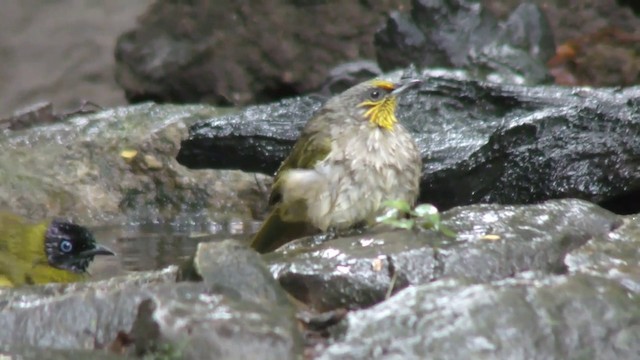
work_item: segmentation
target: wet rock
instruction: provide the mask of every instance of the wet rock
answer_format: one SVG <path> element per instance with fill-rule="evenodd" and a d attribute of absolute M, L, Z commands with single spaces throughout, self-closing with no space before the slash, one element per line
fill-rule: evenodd
<path fill-rule="evenodd" d="M 380 302 L 388 295 L 409 285 L 425 284 L 444 277 L 464 278 L 474 282 L 487 282 L 512 277 L 520 273 L 533 270 L 546 274 L 566 273 L 565 256 L 594 238 L 603 237 L 622 223 L 619 217 L 592 204 L 577 200 L 562 200 L 527 206 L 476 205 L 456 208 L 442 214 L 442 221 L 458 233 L 454 240 L 434 231 L 423 232 L 395 231 L 372 232 L 357 236 L 340 238 L 317 245 L 312 238 L 294 242 L 271 254 L 265 256 L 273 274 L 289 293 L 320 312 L 342 307 L 361 308 Z"/>
<path fill-rule="evenodd" d="M 178 162 L 190 168 L 199 169 L 209 168 L 228 169 L 238 169 L 251 172 L 260 172 L 272 175 L 290 151 L 302 128 L 313 112 L 321 106 L 323 100 L 316 97 L 305 97 L 301 98 L 287 99 L 269 105 L 251 106 L 237 114 L 214 118 L 196 123 L 190 127 L 188 139 L 182 141 L 177 158 Z"/>
<path fill-rule="evenodd" d="M 570 252 L 565 259 L 567 270 L 572 273 L 585 273 L 609 278 L 618 282 L 629 290 L 635 293 L 640 293 L 640 216 L 634 215 L 625 217 L 621 226 L 604 236 L 599 236 L 592 239 L 584 245 Z"/>
<path fill-rule="evenodd" d="M 369 309 L 350 313 L 346 319 L 344 337 L 328 347 L 318 359 L 398 359 L 421 358 L 456 359 L 466 358 L 497 359 L 526 358 L 635 358 L 640 351 L 639 311 L 640 297 L 611 280 L 596 276 L 576 275 L 550 277 L 543 280 L 527 277 L 471 286 L 458 280 L 441 280 L 428 285 L 407 288 L 383 303 Z"/>
<path fill-rule="evenodd" d="M 56 349 L 47 356 L 58 358 L 64 354 L 87 358 L 103 356 L 109 358 L 105 352 L 128 355 L 137 354 L 171 358 L 200 359 L 209 357 L 234 359 L 245 358 L 250 354 L 265 354 L 264 358 L 285 359 L 294 358 L 302 352 L 302 342 L 293 309 L 276 282 L 264 267 L 257 254 L 253 253 L 274 288 L 280 291 L 280 295 L 269 298 L 266 291 L 255 291 L 249 284 L 257 282 L 254 264 L 235 263 L 236 274 L 219 272 L 217 278 L 202 282 L 187 282 L 175 283 L 177 268 L 172 267 L 160 272 L 145 272 L 93 283 L 38 286 L 0 290 L 0 325 L 5 331 L 0 332 L 0 351 L 27 357 L 51 349 Z M 244 247 L 244 253 L 228 242 L 217 248 L 229 253 L 247 254 L 252 251 Z M 228 259 L 214 259 L 221 268 Z M 214 274 L 205 273 L 205 279 Z M 230 286 L 235 279 L 237 287 Z M 230 285 L 226 289 L 221 284 Z"/>
<path fill-rule="evenodd" d="M 270 266 L 273 275 L 288 292 L 299 300 L 320 312 L 341 308 L 359 308 L 372 305 L 383 300 L 387 293 L 405 287 L 409 282 L 426 283 L 437 277 L 441 264 L 437 259 L 437 251 L 429 245 L 429 241 L 438 241 L 426 236 L 420 236 L 406 232 L 383 233 L 354 237 L 339 238 L 314 247 L 313 240 L 309 239 L 291 244 L 282 251 L 265 255 L 265 259 Z M 398 278 L 392 282 L 393 277 Z"/>
<path fill-rule="evenodd" d="M 588 202 L 572 199 L 548 201 L 537 205 L 522 206 L 476 205 L 455 208 L 443 214 L 443 220 L 458 232 L 456 239 L 462 241 L 459 245 L 443 249 L 439 254 L 444 264 L 443 276 L 447 276 L 468 278 L 483 282 L 511 277 L 521 272 L 533 270 L 549 274 L 567 272 L 565 258 L 568 253 L 583 246 L 587 241 L 603 240 L 608 234 L 621 226 L 623 222 L 621 217 Z"/>
<path fill-rule="evenodd" d="M 331 68 L 344 62 L 372 58 L 375 53 L 370 39 L 388 10 L 402 8 L 409 0 L 394 0 L 347 2 L 270 0 L 261 3 L 255 2 L 217 1 L 214 6 L 208 2 L 178 3 L 171 1 L 157 1 L 141 19 L 138 27 L 120 37 L 116 45 L 117 81 L 125 90 L 128 101 L 154 100 L 158 102 L 207 102 L 217 104 L 244 104 L 270 101 L 315 90 L 322 84 Z"/>
<path fill-rule="evenodd" d="M 431 77 L 427 71 L 420 88 L 403 96 L 398 107 L 398 117 L 413 133 L 423 155 L 423 176 L 421 184 L 421 201 L 432 203 L 442 210 L 456 206 L 477 203 L 534 203 L 553 198 L 580 198 L 601 204 L 607 208 L 622 213 L 640 212 L 637 184 L 640 180 L 636 160 L 640 154 L 640 118 L 635 115 L 639 108 L 640 88 L 612 89 L 573 89 L 549 86 L 526 87 L 485 83 L 461 79 L 452 73 Z M 239 113 L 201 121 L 191 126 L 189 138 L 183 141 L 178 156 L 179 162 L 193 168 L 214 168 L 237 169 L 273 174 L 290 150 L 304 124 L 321 105 L 321 100 L 309 96 L 267 105 L 250 107 Z"/>
<path fill-rule="evenodd" d="M 201 281 L 201 283 L 163 289 L 153 297 L 141 304 L 137 319 L 130 336 L 135 339 L 137 354 L 154 353 L 155 357 L 168 353 L 175 353 L 180 358 L 202 359 L 211 357 L 227 359 L 251 358 L 251 354 L 262 354 L 261 357 L 277 359 L 293 358 L 302 351 L 302 339 L 298 327 L 294 309 L 285 292 L 272 276 L 260 257 L 256 252 L 234 240 L 226 240 L 215 243 L 200 243 L 192 260 L 183 266 L 179 278 L 183 280 Z"/>
<path fill-rule="evenodd" d="M 406 67 L 413 63 L 419 67 L 442 67 L 467 69 L 479 79 L 511 83 L 537 84 L 551 81 L 544 64 L 555 52 L 553 36 L 545 16 L 537 6 L 532 4 L 523 4 L 515 10 L 505 22 L 501 23 L 477 1 L 469 0 L 437 1 L 429 0 L 413 0 L 410 14 L 394 13 L 388 18 L 386 26 L 376 33 L 375 40 L 377 59 L 382 69 L 386 71 Z"/>
<path fill-rule="evenodd" d="M 59 123 L 0 134 L 0 207 L 34 219 L 53 217 L 67 217 L 86 225 L 114 222 L 123 224 L 157 222 L 170 222 L 184 213 L 207 214 L 206 218 L 223 217 L 249 218 L 256 203 L 261 203 L 263 196 L 254 176 L 235 171 L 190 171 L 175 161 L 181 141 L 187 134 L 187 125 L 199 119 L 206 119 L 220 113 L 217 109 L 204 106 L 161 106 L 148 104 L 134 107 L 100 111 L 93 114 L 75 116 Z"/>
<path fill-rule="evenodd" d="M 14 352 L 28 351 L 33 348 L 72 349 L 102 349 L 113 340 L 119 331 L 128 330 L 133 323 L 139 302 L 148 297 L 151 289 L 154 285 L 174 282 L 177 268 L 173 267 L 162 271 L 136 274 L 93 283 L 57 284 L 0 290 L 0 330 L 0 350 Z"/>
<path fill-rule="evenodd" d="M 298 335 L 291 312 L 283 312 L 278 309 L 248 301 L 230 301 L 226 296 L 205 291 L 206 286 L 202 283 L 183 283 L 176 286 L 159 288 L 151 297 L 140 304 L 137 318 L 132 328 L 131 335 L 135 342 L 135 348 L 138 355 L 152 354 L 158 357 L 166 356 L 170 358 L 191 359 L 249 359 L 258 356 L 263 359 L 296 359 L 301 350 Z"/>
<path fill-rule="evenodd" d="M 24 347 L 22 348 L 16 348 L 6 352 L 0 351 L 0 356 L 7 356 L 8 359 L 35 360 L 66 360 L 70 359 L 79 360 L 113 360 L 122 359 L 122 356 L 103 351 L 78 350 L 39 348 Z"/>
<path fill-rule="evenodd" d="M 195 272 L 211 292 L 223 294 L 237 300 L 257 302 L 265 304 L 269 303 L 273 306 L 285 306 L 290 305 L 286 294 L 278 283 L 272 276 L 269 270 L 264 263 L 258 253 L 234 240 L 225 240 L 221 242 L 209 243 L 199 243 L 192 263 Z"/>

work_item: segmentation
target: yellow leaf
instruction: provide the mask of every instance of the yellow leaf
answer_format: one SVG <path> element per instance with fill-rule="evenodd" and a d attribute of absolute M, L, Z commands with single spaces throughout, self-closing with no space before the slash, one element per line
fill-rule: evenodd
<path fill-rule="evenodd" d="M 139 151 L 129 149 L 121 151 L 120 156 L 127 161 L 128 161 L 132 160 L 137 154 L 138 152 Z"/>

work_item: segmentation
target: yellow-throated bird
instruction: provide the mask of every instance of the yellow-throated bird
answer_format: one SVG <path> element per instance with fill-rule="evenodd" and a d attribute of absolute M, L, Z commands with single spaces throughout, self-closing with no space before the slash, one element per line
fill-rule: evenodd
<path fill-rule="evenodd" d="M 83 227 L 72 223 L 55 219 L 36 223 L 29 223 L 26 219 L 10 213 L 0 213 L 0 286 L 19 286 L 27 284 L 38 284 L 54 282 L 74 282 L 82 280 L 86 273 L 87 268 L 96 255 L 115 255 L 112 251 L 96 243 L 90 231 Z"/>
<path fill-rule="evenodd" d="M 419 183 L 422 167 L 420 153 L 412 137 L 396 119 L 397 96 L 420 81 L 408 80 L 396 83 L 375 79 L 357 85 L 330 99 L 306 124 L 290 155 L 285 159 L 276 174 L 268 203 L 274 207 L 250 245 L 260 253 L 272 251 L 293 239 L 319 231 L 342 230 L 361 224 L 371 224 L 379 213 L 385 200 L 404 200 L 413 205 L 419 193 Z"/>

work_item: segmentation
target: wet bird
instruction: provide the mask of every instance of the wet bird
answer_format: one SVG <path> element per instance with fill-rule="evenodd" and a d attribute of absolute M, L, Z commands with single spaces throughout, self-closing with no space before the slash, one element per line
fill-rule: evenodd
<path fill-rule="evenodd" d="M 36 223 L 31 223 L 22 217 L 9 213 L 0 213 L 0 287 L 7 287 L 55 282 L 64 283 L 80 281 L 84 279 L 89 265 L 97 255 L 115 255 L 111 250 L 98 244 L 89 230 L 73 223 L 55 219 Z"/>
<path fill-rule="evenodd" d="M 285 159 L 276 173 L 269 200 L 272 210 L 251 242 L 252 248 L 262 253 L 271 251 L 296 238 L 319 232 L 336 232 L 373 223 L 385 200 L 403 200 L 413 205 L 419 194 L 419 183 L 422 166 L 420 153 L 411 135 L 396 119 L 397 96 L 420 82 L 416 80 L 406 80 L 397 82 L 375 79 L 357 85 L 332 98 L 307 122 L 289 156 Z"/>

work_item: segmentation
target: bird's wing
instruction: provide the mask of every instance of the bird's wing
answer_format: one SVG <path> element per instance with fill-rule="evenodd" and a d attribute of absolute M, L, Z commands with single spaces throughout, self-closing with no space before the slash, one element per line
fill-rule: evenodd
<path fill-rule="evenodd" d="M 326 158 L 331 150 L 331 139 L 329 129 L 329 124 L 321 124 L 312 120 L 308 123 L 295 144 L 289 156 L 283 161 L 276 174 L 269 198 L 269 205 L 272 206 L 280 202 L 281 198 L 280 190 L 282 185 L 281 178 L 282 174 L 291 169 L 311 169 L 320 161 Z M 317 115 L 321 116 L 322 112 Z"/>
<path fill-rule="evenodd" d="M 271 212 L 251 241 L 251 247 L 261 253 L 272 251 L 290 241 L 318 231 L 306 219 L 306 211 L 292 211 L 297 217 L 284 219 L 283 213 L 287 213 L 289 209 L 283 209 L 281 192 L 284 186 L 287 171 L 294 169 L 311 169 L 320 161 L 326 158 L 331 150 L 330 124 L 326 118 L 317 118 L 325 114 L 331 116 L 326 109 L 319 111 L 305 126 L 298 140 L 295 144 L 290 154 L 283 162 L 276 174 L 269 198 L 269 205 L 273 207 Z M 288 204 L 288 207 L 297 206 L 294 204 Z"/>
<path fill-rule="evenodd" d="M 32 269 L 33 263 L 42 260 L 46 261 L 46 257 L 44 247 L 44 238 L 47 227 L 47 222 L 35 224 L 30 223 L 23 218 L 14 214 L 5 212 L 0 212 L 0 287 L 7 282 L 17 286 L 25 283 L 26 274 Z"/>

